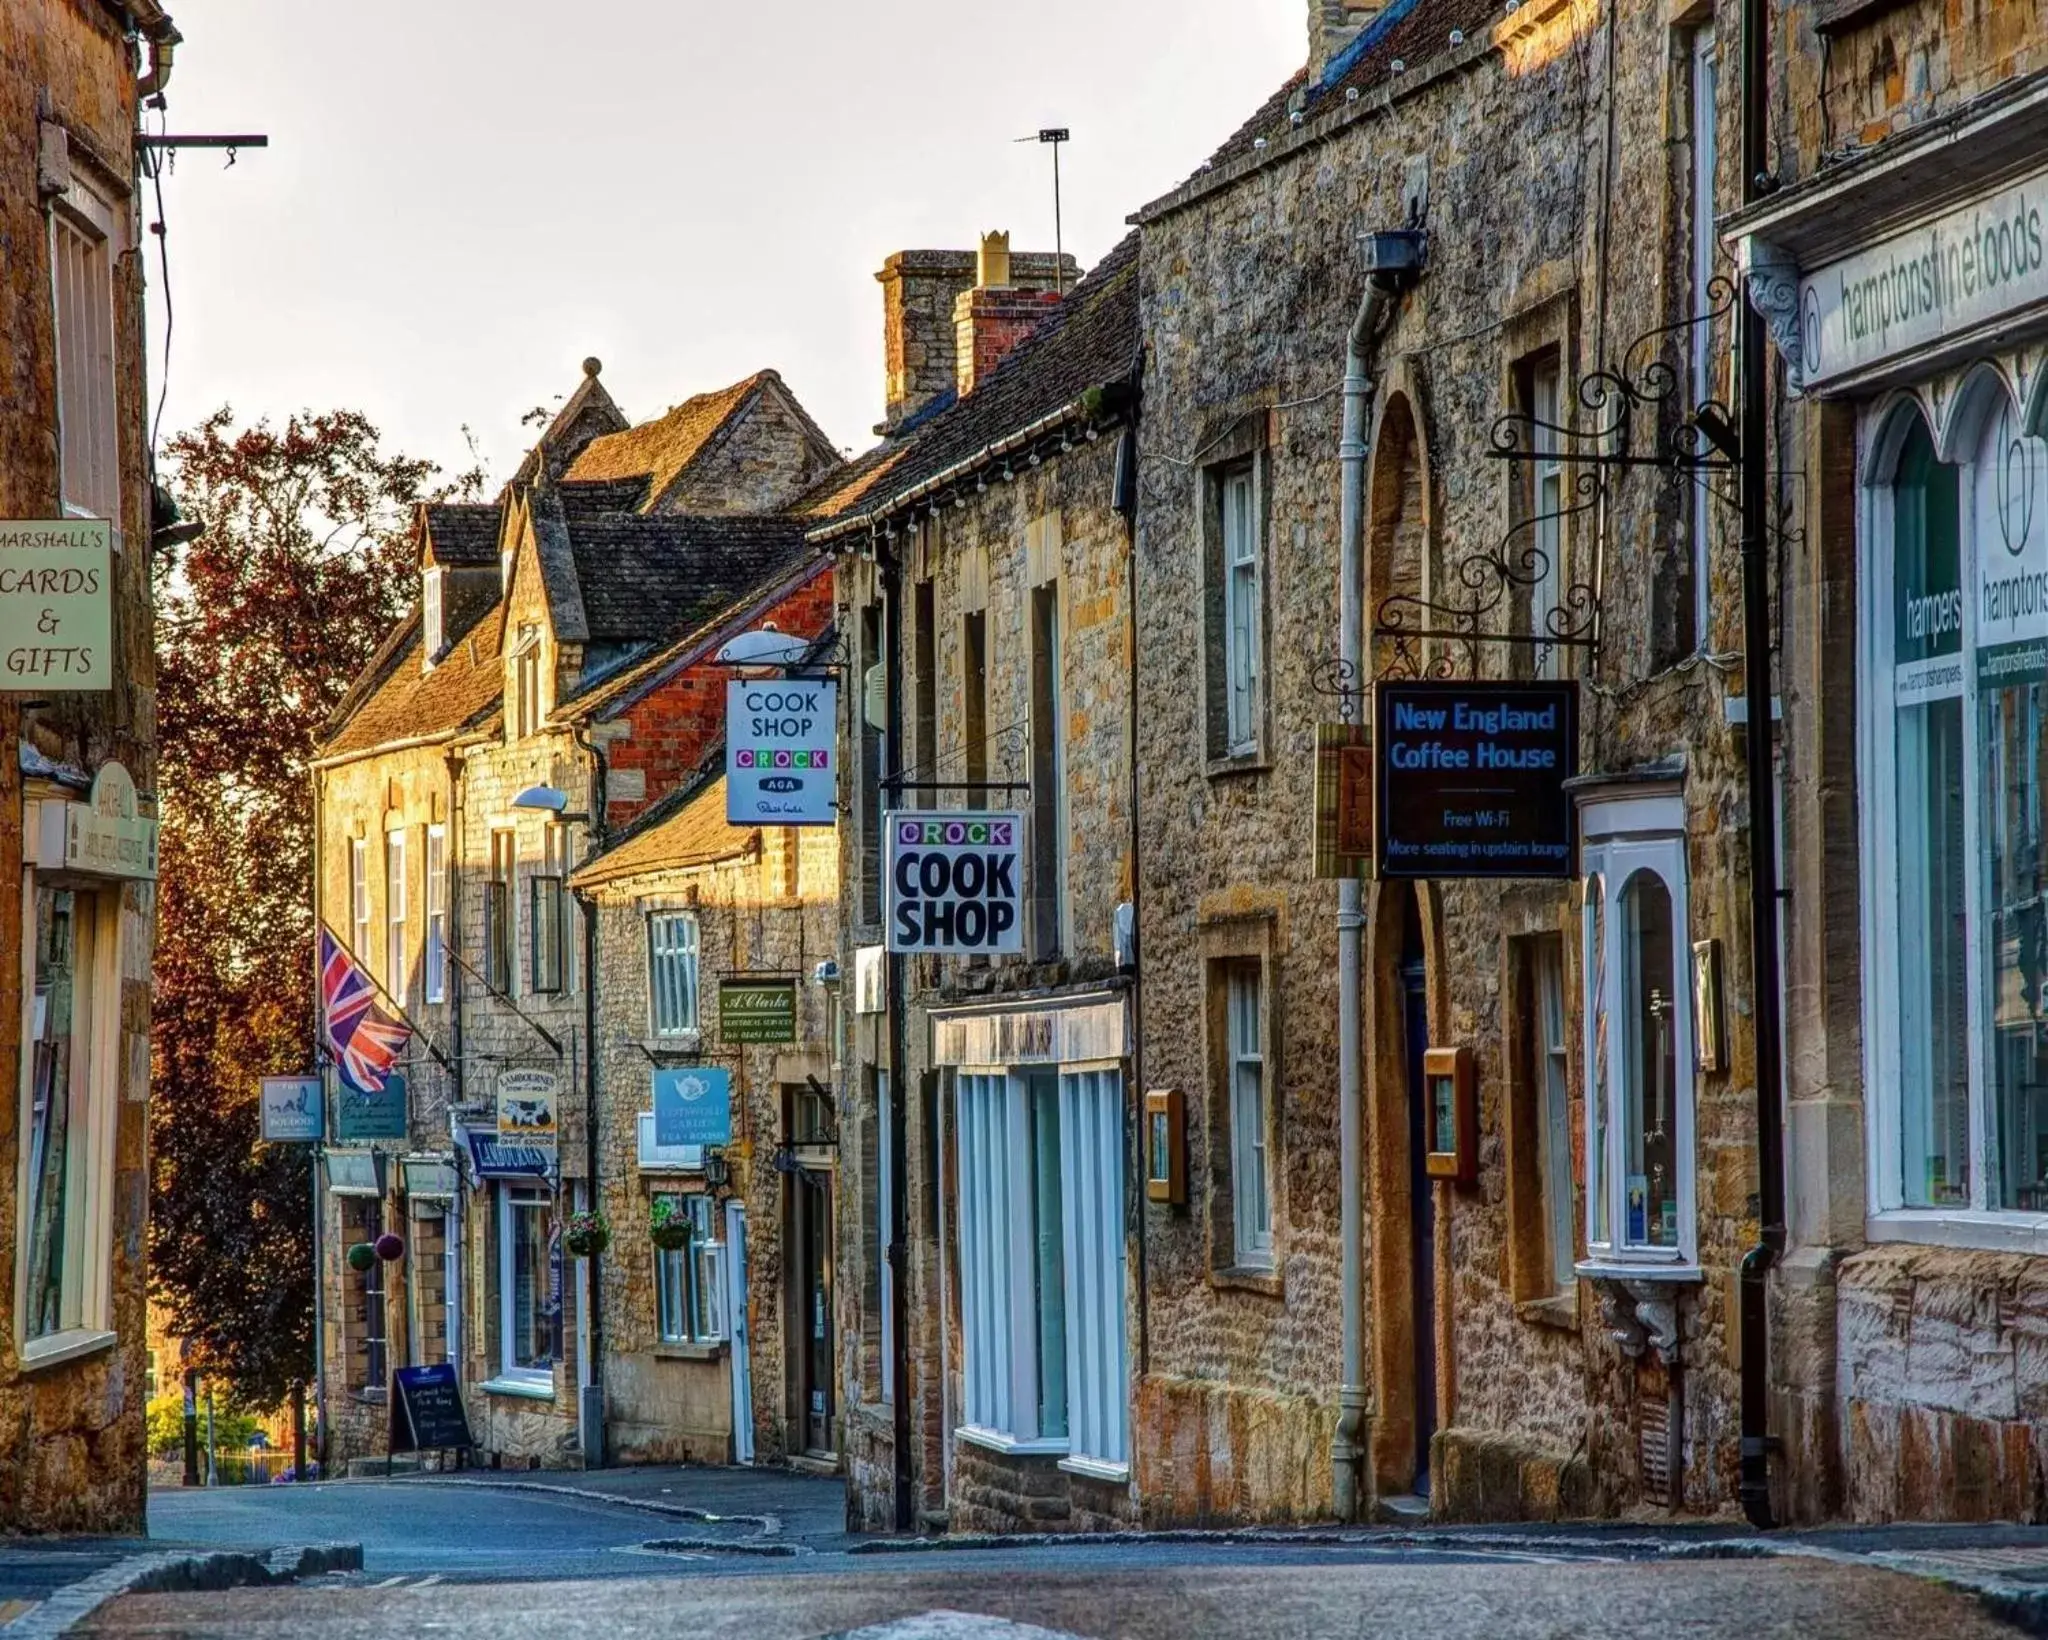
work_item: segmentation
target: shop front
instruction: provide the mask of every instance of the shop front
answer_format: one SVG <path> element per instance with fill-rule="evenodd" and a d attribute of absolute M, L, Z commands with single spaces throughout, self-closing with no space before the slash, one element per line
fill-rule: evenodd
<path fill-rule="evenodd" d="M 1737 228 L 1754 298 L 1765 305 L 1795 390 L 1807 481 L 1809 574 L 1829 595 L 1788 602 L 1787 834 L 1816 844 L 1787 862 L 1794 936 L 1834 948 L 1806 969 L 1824 985 L 1858 990 L 1853 1013 L 1792 1009 L 1790 1130 L 1794 1205 L 1793 1313 L 1831 1313 L 1834 1382 L 1812 1387 L 1780 1372 L 1788 1419 L 1838 1401 L 1840 1503 L 1855 1517 L 2038 1515 L 2048 1364 L 2017 1341 L 2048 1326 L 2048 706 L 2048 173 L 2048 82 L 2038 81 L 1866 150 L 1748 212 Z M 1854 831 L 1830 810 L 1825 784 L 1800 770 L 1854 769 Z M 1814 1076 L 1860 1026 L 1860 1080 L 1853 1092 Z M 1842 893 L 1840 853 L 1859 853 L 1853 898 Z"/>

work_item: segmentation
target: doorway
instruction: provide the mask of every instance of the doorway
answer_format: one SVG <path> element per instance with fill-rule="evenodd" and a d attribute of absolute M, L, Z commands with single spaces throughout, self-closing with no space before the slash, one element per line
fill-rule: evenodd
<path fill-rule="evenodd" d="M 790 1245 L 795 1252 L 790 1320 L 794 1402 L 790 1424 L 796 1443 L 806 1455 L 831 1460 L 837 1457 L 832 1278 L 833 1175 L 829 1170 L 800 1167 L 786 1175 L 790 1185 Z"/>
<path fill-rule="evenodd" d="M 1436 1425 L 1436 1370 L 1435 1191 L 1426 1167 L 1428 1098 L 1423 1066 L 1429 1041 L 1425 956 L 1415 896 L 1404 897 L 1402 953 L 1399 972 L 1407 1099 L 1409 1209 L 1411 1222 L 1409 1269 L 1414 1379 L 1414 1493 L 1427 1498 L 1430 1490 L 1430 1448 Z"/>

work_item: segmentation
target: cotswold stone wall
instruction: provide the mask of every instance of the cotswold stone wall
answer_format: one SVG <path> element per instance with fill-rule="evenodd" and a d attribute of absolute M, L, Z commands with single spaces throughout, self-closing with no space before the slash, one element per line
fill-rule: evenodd
<path fill-rule="evenodd" d="M 1686 224 L 1673 169 L 1688 140 L 1683 34 L 1653 8 L 1625 8 L 1611 50 L 1591 5 L 1537 6 L 1425 59 L 1205 173 L 1144 217 L 1143 308 L 1147 339 L 1138 604 L 1144 1084 L 1187 1093 L 1189 1207 L 1147 1206 L 1144 1317 L 1152 1370 L 1138 1390 L 1137 1489 L 1147 1520 L 1276 1518 L 1327 1513 L 1341 1355 L 1336 891 L 1310 875 L 1314 725 L 1339 709 L 1318 687 L 1338 646 L 1339 399 L 1346 335 L 1363 293 L 1355 235 L 1402 225 L 1425 189 L 1430 265 L 1379 341 L 1367 510 L 1367 604 L 1389 592 L 1461 597 L 1460 567 L 1501 544 L 1518 515 L 1515 469 L 1487 455 L 1494 420 L 1513 404 L 1519 362 L 1556 349 L 1565 379 L 1623 359 L 1634 337 L 1693 311 L 1679 260 Z M 1370 1466 L 1380 1492 L 1408 1491 L 1417 1463 L 1417 1362 L 1434 1384 L 1441 1469 L 1492 1463 L 1526 1498 L 1488 1488 L 1487 1513 L 1626 1508 L 1648 1499 L 1639 1451 L 1668 1391 L 1663 1367 L 1619 1353 L 1586 1282 L 1548 1299 L 1529 1294 L 1526 1267 L 1543 1256 L 1507 1181 L 1532 1165 L 1507 1118 L 1528 1016 L 1516 999 L 1516 941 L 1549 934 L 1562 944 L 1574 1086 L 1583 1002 L 1575 886 L 1375 886 L 1365 945 L 1366 1378 L 1373 1395 Z M 1696 659 L 1688 634 L 1689 502 L 1652 475 L 1620 475 L 1609 490 L 1601 533 L 1589 508 L 1562 523 L 1567 582 L 1604 582 L 1600 651 L 1563 661 L 1582 681 L 1582 769 L 1612 773 L 1675 754 L 1684 757 L 1692 938 L 1722 942 L 1734 1048 L 1728 1069 L 1698 1082 L 1699 1247 L 1707 1280 L 1684 1296 L 1685 1506 L 1709 1510 L 1732 1500 L 1736 1461 L 1733 1265 L 1755 1235 L 1743 796 L 1738 744 L 1725 724 L 1726 662 Z M 1204 467 L 1239 457 L 1256 461 L 1264 509 L 1267 726 L 1257 756 L 1218 760 L 1207 738 L 1203 544 L 1216 530 Z M 1276 1269 L 1268 1276 L 1231 1269 L 1228 1144 L 1212 963 L 1263 957 L 1270 1002 Z M 1433 1184 L 1434 1240 L 1415 1246 L 1399 973 L 1408 917 L 1425 967 L 1429 1041 L 1473 1050 L 1480 1104 L 1480 1177 L 1472 1189 Z M 1727 648 L 1738 631 L 1733 519 L 1714 516 L 1709 650 Z M 1489 633 L 1530 630 L 1527 597 L 1508 592 L 1483 620 Z M 1484 646 L 1483 676 L 1528 675 L 1528 650 Z M 1583 1225 L 1583 1103 L 1573 1096 L 1574 1225 Z M 1476 1512 L 1478 1492 L 1439 1476 L 1438 1513 Z M 1420 1291 L 1433 1300 L 1434 1332 L 1418 1338 Z M 1418 661 L 1470 662 L 1431 643 Z"/>
<path fill-rule="evenodd" d="M 753 410 L 732 426 L 713 447 L 700 453 L 683 477 L 653 506 L 653 511 L 684 514 L 765 513 L 776 511 L 823 479 L 842 459 L 774 381 L 765 385 Z"/>

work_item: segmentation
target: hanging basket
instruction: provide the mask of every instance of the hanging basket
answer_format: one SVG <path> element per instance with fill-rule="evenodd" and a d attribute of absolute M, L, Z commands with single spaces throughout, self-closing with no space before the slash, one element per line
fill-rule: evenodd
<path fill-rule="evenodd" d="M 374 1256 L 388 1263 L 395 1261 L 403 1256 L 405 1249 L 405 1244 L 402 1238 L 395 1233 L 387 1232 L 378 1237 L 373 1245 Z"/>
<path fill-rule="evenodd" d="M 688 1247 L 692 1232 L 688 1219 L 678 1218 L 653 1222 L 650 1227 L 650 1235 L 655 1247 L 664 1251 L 678 1251 Z"/>
<path fill-rule="evenodd" d="M 571 1215 L 565 1223 L 563 1233 L 563 1247 L 569 1255 L 579 1258 L 590 1258 L 600 1254 L 610 1245 L 611 1233 L 608 1222 L 600 1212 L 580 1212 Z"/>
<path fill-rule="evenodd" d="M 377 1260 L 377 1253 L 373 1245 L 367 1242 L 361 1242 L 348 1247 L 345 1257 L 350 1268 L 358 1272 L 366 1272 L 374 1266 Z"/>

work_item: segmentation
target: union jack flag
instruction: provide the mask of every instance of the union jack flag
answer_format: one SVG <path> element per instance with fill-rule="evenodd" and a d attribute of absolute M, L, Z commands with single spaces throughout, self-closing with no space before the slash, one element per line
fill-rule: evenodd
<path fill-rule="evenodd" d="M 409 1027 L 391 1019 L 377 1008 L 378 987 L 340 942 L 324 927 L 320 933 L 321 984 L 325 1041 L 346 1084 L 361 1094 L 380 1093 L 412 1034 Z"/>

